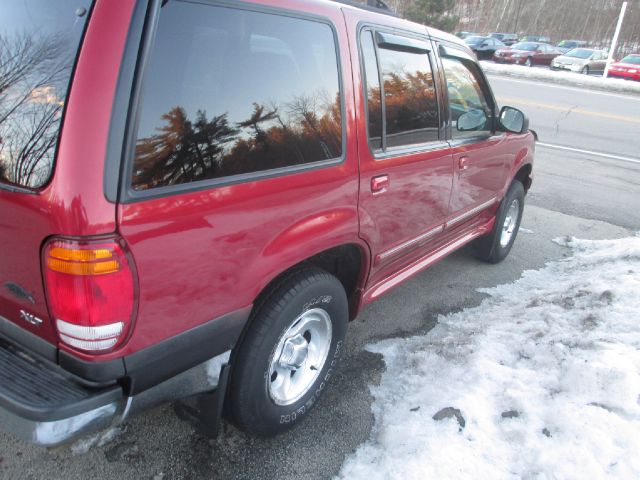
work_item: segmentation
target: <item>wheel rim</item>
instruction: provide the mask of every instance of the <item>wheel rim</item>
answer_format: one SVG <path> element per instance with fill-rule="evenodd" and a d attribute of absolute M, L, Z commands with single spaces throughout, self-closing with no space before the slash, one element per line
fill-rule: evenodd
<path fill-rule="evenodd" d="M 512 238 L 515 232 L 518 221 L 519 213 L 519 203 L 518 199 L 514 199 L 511 203 L 508 210 L 503 224 L 502 229 L 500 240 L 500 246 L 504 248 L 508 245 Z"/>
<path fill-rule="evenodd" d="M 267 380 L 267 389 L 272 400 L 279 405 L 288 405 L 294 403 L 306 394 L 315 382 L 325 363 L 330 349 L 332 333 L 332 326 L 330 316 L 325 310 L 317 308 L 306 311 L 296 319 L 292 323 L 282 336 L 273 352 L 270 362 L 269 376 Z"/>

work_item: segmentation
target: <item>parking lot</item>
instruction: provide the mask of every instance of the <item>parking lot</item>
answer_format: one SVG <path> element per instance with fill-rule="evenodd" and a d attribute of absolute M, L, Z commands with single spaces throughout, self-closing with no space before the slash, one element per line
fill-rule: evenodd
<path fill-rule="evenodd" d="M 477 289 L 514 281 L 526 269 L 535 269 L 566 254 L 566 248 L 552 242 L 555 237 L 570 235 L 588 239 L 615 238 L 633 235 L 640 227 L 640 96 L 606 93 L 490 75 L 490 80 L 499 102 L 520 108 L 530 115 L 532 127 L 539 135 L 533 186 L 528 196 L 521 232 L 509 258 L 500 265 L 489 266 L 478 261 L 465 249 L 419 275 L 369 307 L 352 324 L 348 332 L 347 354 L 335 381 L 314 412 L 299 428 L 272 439 L 249 438 L 229 425 L 218 439 L 210 440 L 194 432 L 189 424 L 179 419 L 169 404 L 132 419 L 113 434 L 114 438 L 102 446 L 94 446 L 84 453 L 83 445 L 49 451 L 18 442 L 7 434 L 0 432 L 0 476 L 4 478 L 97 478 L 112 479 L 169 478 L 325 479 L 337 475 L 346 457 L 375 433 L 369 386 L 378 382 L 384 367 L 381 357 L 363 349 L 368 343 L 381 339 L 425 333 L 433 327 L 437 316 L 477 305 L 484 297 Z"/>

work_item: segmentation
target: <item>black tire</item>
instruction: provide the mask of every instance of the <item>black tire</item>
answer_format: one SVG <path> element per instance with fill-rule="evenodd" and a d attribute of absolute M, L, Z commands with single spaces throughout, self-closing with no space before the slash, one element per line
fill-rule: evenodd
<path fill-rule="evenodd" d="M 516 238 L 521 222 L 524 205 L 525 190 L 521 182 L 514 180 L 501 203 L 496 216 L 496 220 L 493 229 L 488 235 L 478 238 L 474 243 L 475 256 L 485 261 L 493 264 L 498 263 L 506 258 L 510 251 Z M 518 217 L 515 221 L 514 228 L 507 243 L 502 243 L 505 222 L 510 209 L 514 201 L 518 201 L 517 208 L 517 213 Z"/>
<path fill-rule="evenodd" d="M 329 381 L 334 375 L 342 353 L 348 320 L 348 302 L 344 288 L 337 278 L 318 268 L 309 267 L 292 274 L 275 287 L 253 314 L 249 328 L 240 345 L 232 366 L 228 405 L 232 421 L 242 430 L 258 436 L 271 436 L 288 429 L 301 421 L 314 406 Z M 288 341 L 286 335 L 308 319 L 319 313 L 321 320 L 317 324 L 326 324 L 325 312 L 330 320 L 330 343 L 325 339 L 323 345 L 329 345 L 324 362 L 319 369 L 307 364 L 311 355 L 305 357 L 304 364 L 290 374 L 289 381 L 292 385 L 295 374 L 312 375 L 308 388 L 302 392 L 300 397 L 287 398 L 291 403 L 278 402 L 276 392 L 283 393 L 274 386 L 279 374 L 273 369 L 274 362 L 279 366 L 285 356 L 283 343 Z M 302 335 L 310 346 L 315 334 L 307 330 Z M 320 333 L 314 338 L 323 339 Z M 294 336 L 299 340 L 301 333 Z"/>

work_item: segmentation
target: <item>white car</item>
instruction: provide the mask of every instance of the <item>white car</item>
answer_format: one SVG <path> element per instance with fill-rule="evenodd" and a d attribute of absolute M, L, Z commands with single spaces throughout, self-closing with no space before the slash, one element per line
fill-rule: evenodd
<path fill-rule="evenodd" d="M 595 73 L 602 73 L 605 68 L 607 57 L 606 51 L 583 48 L 577 48 L 553 59 L 550 65 L 551 70 L 568 70 L 573 72 L 586 74 Z"/>

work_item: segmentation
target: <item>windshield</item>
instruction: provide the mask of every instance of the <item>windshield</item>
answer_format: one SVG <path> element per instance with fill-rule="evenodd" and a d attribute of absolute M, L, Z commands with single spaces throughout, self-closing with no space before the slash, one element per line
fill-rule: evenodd
<path fill-rule="evenodd" d="M 464 40 L 466 44 L 471 45 L 477 45 L 482 43 L 485 39 L 485 37 L 477 36 L 470 36 L 472 37 L 468 37 Z"/>
<path fill-rule="evenodd" d="M 566 57 L 578 58 L 583 59 L 588 59 L 594 53 L 593 50 L 583 49 L 574 49 L 565 54 Z"/>
<path fill-rule="evenodd" d="M 497 39 L 502 40 L 505 36 L 505 34 L 497 33 L 492 33 L 490 36 Z"/>
<path fill-rule="evenodd" d="M 626 63 L 640 65 L 640 56 L 626 56 L 628 57 L 624 57 L 621 61 L 621 63 Z"/>
<path fill-rule="evenodd" d="M 539 47 L 536 43 L 520 42 L 515 44 L 511 47 L 513 50 L 517 50 L 534 51 Z"/>
<path fill-rule="evenodd" d="M 92 0 L 25 0 L 18 2 L 14 0 L 0 0 L 0 182 L 25 187 L 36 188 L 44 185 L 51 175 L 63 109 L 74 62 L 90 6 Z"/>

